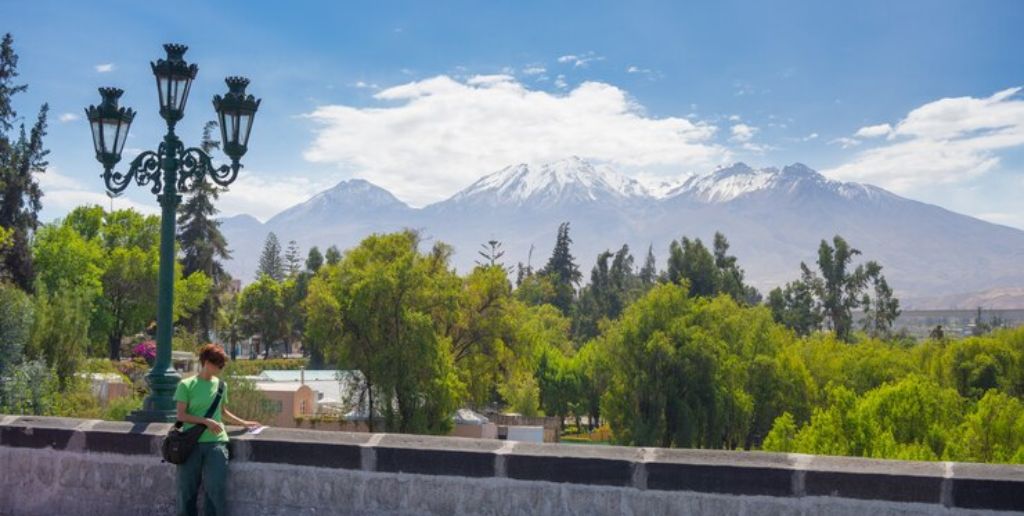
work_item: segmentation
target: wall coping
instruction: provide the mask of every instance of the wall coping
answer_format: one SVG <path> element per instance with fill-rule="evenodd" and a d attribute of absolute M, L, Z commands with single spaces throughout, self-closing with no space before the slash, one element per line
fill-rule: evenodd
<path fill-rule="evenodd" d="M 232 461 L 335 468 L 372 472 L 510 479 L 666 491 L 686 491 L 729 495 L 787 497 L 819 496 L 892 502 L 922 503 L 953 508 L 1024 511 L 1024 466 L 991 464 L 904 461 L 762 452 L 644 448 L 612 446 L 531 443 L 451 437 L 270 428 L 257 435 L 246 434 L 242 428 L 229 427 Z M 160 442 L 171 425 L 104 421 L 49 417 L 0 415 L 0 446 L 159 457 Z"/>

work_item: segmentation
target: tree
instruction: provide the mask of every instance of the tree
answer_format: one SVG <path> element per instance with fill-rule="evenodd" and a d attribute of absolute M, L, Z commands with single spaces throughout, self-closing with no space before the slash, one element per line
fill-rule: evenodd
<path fill-rule="evenodd" d="M 18 55 L 14 52 L 12 36 L 8 32 L 0 42 L 0 228 L 5 228 L 7 244 L 0 250 L 0 280 L 7 279 L 28 293 L 33 288 L 34 276 L 31 248 L 31 235 L 39 225 L 38 214 L 41 209 L 42 191 L 36 179 L 37 175 L 44 173 L 47 166 L 46 157 L 49 151 L 44 148 L 43 140 L 47 129 L 48 104 L 43 104 L 31 129 L 27 132 L 23 123 L 16 138 L 9 134 L 18 118 L 12 103 L 12 97 L 27 90 L 27 85 L 13 84 L 17 74 Z"/>
<path fill-rule="evenodd" d="M 297 242 L 294 240 L 290 240 L 284 255 L 284 270 L 286 276 L 291 277 L 298 274 L 302 269 L 302 262 L 300 256 L 300 251 Z"/>
<path fill-rule="evenodd" d="M 718 276 L 714 258 L 698 237 L 695 241 L 684 236 L 680 241 L 673 241 L 670 245 L 670 252 L 667 273 L 669 281 L 678 284 L 682 284 L 684 279 L 689 288 L 690 295 L 696 297 L 712 297 L 718 292 Z"/>
<path fill-rule="evenodd" d="M 878 311 L 873 317 L 873 325 L 881 325 L 887 329 L 898 314 L 898 302 L 891 297 L 892 293 L 881 274 L 882 267 L 873 260 L 850 270 L 853 257 L 860 254 L 859 250 L 852 248 L 841 236 L 835 235 L 832 247 L 824 239 L 820 243 L 817 262 L 820 277 L 805 264 L 801 262 L 801 268 L 804 280 L 814 292 L 823 313 L 824 319 L 841 340 L 850 341 L 852 337 L 853 311 L 864 303 L 863 291 L 869 282 L 874 281 L 878 298 Z"/>
<path fill-rule="evenodd" d="M 48 292 L 44 285 L 39 285 L 35 296 L 34 321 L 31 338 L 31 345 L 25 356 L 30 360 L 44 360 L 56 374 L 60 390 L 65 391 L 84 360 L 89 347 L 89 335 L 92 306 L 92 296 L 90 292 L 82 290 L 64 289 L 55 293 Z"/>
<path fill-rule="evenodd" d="M 737 302 L 752 306 L 761 303 L 761 295 L 754 287 L 744 284 L 744 271 L 738 265 L 736 256 L 728 255 L 729 244 L 725 236 L 719 232 L 715 232 L 713 245 L 715 261 L 719 276 L 718 287 L 720 292 L 728 294 Z"/>
<path fill-rule="evenodd" d="M 218 212 L 214 205 L 219 196 L 221 190 L 202 176 L 196 183 L 190 197 L 180 206 L 177 219 L 178 231 L 178 240 L 181 251 L 181 262 L 184 276 L 188 276 L 195 272 L 202 272 L 212 280 L 213 286 L 208 296 L 187 324 L 196 331 L 204 342 L 210 341 L 216 315 L 220 306 L 220 297 L 231 276 L 224 270 L 221 261 L 231 259 L 226 239 L 220 230 L 220 221 L 215 217 Z M 211 153 L 221 145 L 213 139 L 213 133 L 217 127 L 217 122 L 210 121 L 204 126 L 200 148 L 205 152 Z"/>
<path fill-rule="evenodd" d="M 33 306 L 31 298 L 17 287 L 7 283 L 0 283 L 0 384 L 4 383 L 11 374 L 14 367 L 21 363 L 25 347 L 29 344 L 33 320 Z"/>
<path fill-rule="evenodd" d="M 240 293 L 238 302 L 245 332 L 250 335 L 259 334 L 264 358 L 268 358 L 272 345 L 288 336 L 287 319 L 281 315 L 284 311 L 284 301 L 281 284 L 269 275 L 261 274 L 257 280 L 249 285 Z M 258 355 L 260 351 L 258 347 L 254 352 Z"/>
<path fill-rule="evenodd" d="M 872 337 L 888 337 L 895 322 L 901 312 L 899 305 L 899 300 L 893 297 L 893 292 L 886 280 L 880 273 L 880 266 L 871 261 L 867 273 L 871 280 L 875 297 L 865 294 L 862 299 L 864 314 L 862 325 L 863 329 Z"/>
<path fill-rule="evenodd" d="M 438 242 L 427 254 L 418 252 L 419 236 L 414 231 L 405 232 L 370 236 L 349 252 L 337 267 L 327 267 L 313 279 L 306 302 L 307 332 L 326 347 L 339 368 L 360 370 L 363 374 L 371 430 L 376 428 L 373 421 L 377 413 L 382 416 L 386 431 L 444 433 L 451 427 L 450 417 L 463 390 L 453 363 L 450 337 L 443 330 L 455 321 L 461 283 L 448 264 L 451 248 Z"/>
<path fill-rule="evenodd" d="M 822 316 L 817 306 L 812 288 L 806 281 L 796 280 L 785 285 L 785 289 L 777 287 L 771 291 L 767 302 L 775 321 L 788 327 L 801 336 L 807 336 L 821 327 Z"/>
<path fill-rule="evenodd" d="M 561 310 L 563 314 L 569 314 L 576 294 L 576 287 L 580 282 L 582 275 L 570 249 L 572 241 L 569 235 L 569 222 L 563 222 L 558 229 L 556 243 L 549 261 L 539 273 L 550 278 L 555 291 L 555 296 L 552 304 Z"/>
<path fill-rule="evenodd" d="M 478 254 L 484 261 L 477 260 L 476 263 L 479 266 L 497 266 L 504 269 L 504 266 L 499 261 L 506 252 L 501 249 L 502 245 L 500 241 L 492 239 L 485 244 L 481 244 L 482 250 L 478 251 Z"/>
<path fill-rule="evenodd" d="M 305 264 L 307 272 L 311 274 L 316 274 L 323 265 L 324 263 L 324 258 L 317 246 L 313 246 L 309 250 Z"/>
<path fill-rule="evenodd" d="M 324 256 L 325 260 L 328 265 L 336 265 L 341 261 L 342 257 L 341 253 L 335 245 L 331 245 L 327 250 Z"/>
<path fill-rule="evenodd" d="M 638 277 L 645 289 L 652 287 L 656 281 L 658 274 L 656 260 L 653 251 L 653 245 L 649 245 L 648 253 L 645 259 L 644 264 L 639 273 Z"/>
<path fill-rule="evenodd" d="M 277 282 L 283 281 L 285 274 L 285 268 L 282 256 L 281 246 L 275 233 L 269 232 L 266 238 L 263 250 L 260 257 L 257 270 L 257 275 L 265 275 Z"/>

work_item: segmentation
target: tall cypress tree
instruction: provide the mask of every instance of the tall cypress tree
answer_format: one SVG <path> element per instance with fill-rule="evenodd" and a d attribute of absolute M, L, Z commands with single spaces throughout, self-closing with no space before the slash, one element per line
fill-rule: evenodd
<path fill-rule="evenodd" d="M 267 236 L 263 250 L 258 265 L 257 276 L 265 275 L 279 282 L 283 280 L 285 276 L 284 265 L 280 243 L 275 233 L 270 232 Z"/>
<path fill-rule="evenodd" d="M 645 289 L 652 287 L 657 278 L 657 269 L 656 260 L 653 251 L 653 245 L 649 245 L 648 253 L 643 266 L 638 275 L 642 285 Z"/>
<path fill-rule="evenodd" d="M 300 256 L 300 251 L 297 242 L 294 240 L 290 240 L 284 255 L 284 267 L 286 276 L 291 277 L 298 274 L 302 271 L 302 262 Z"/>
<path fill-rule="evenodd" d="M 31 235 L 38 227 L 38 213 L 41 209 L 42 192 L 34 175 L 44 173 L 48 164 L 45 159 L 49 151 L 44 148 L 42 139 L 46 136 L 48 104 L 43 104 L 33 125 L 27 133 L 25 126 L 21 123 L 16 140 L 8 133 L 13 129 L 17 114 L 11 102 L 13 96 L 26 90 L 28 86 L 14 84 L 14 79 L 18 76 L 17 69 L 18 56 L 13 49 L 13 38 L 8 32 L 0 42 L 0 229 L 4 227 L 8 242 L 0 252 L 0 279 L 8 279 L 25 291 L 31 291 L 34 278 L 30 241 Z"/>
<path fill-rule="evenodd" d="M 569 235 L 569 222 L 563 222 L 559 227 L 555 246 L 551 257 L 540 273 L 549 277 L 555 289 L 555 298 L 553 304 L 565 314 L 569 313 L 576 294 L 576 287 L 582 278 L 582 274 L 571 253 L 570 248 L 572 241 Z"/>
<path fill-rule="evenodd" d="M 324 256 L 325 260 L 328 265 L 335 265 L 340 262 L 342 257 L 341 253 L 335 245 L 331 245 L 327 250 Z"/>
<path fill-rule="evenodd" d="M 324 258 L 317 246 L 313 246 L 309 251 L 305 262 L 306 270 L 311 274 L 316 274 L 323 265 L 324 263 Z"/>
<path fill-rule="evenodd" d="M 213 286 L 207 298 L 188 322 L 204 341 L 210 340 L 216 314 L 220 307 L 220 295 L 230 280 L 230 275 L 224 270 L 221 261 L 231 258 L 226 239 L 220 230 L 220 222 L 214 218 L 218 211 L 212 202 L 219 198 L 220 189 L 202 177 L 197 183 L 191 196 L 179 209 L 177 221 L 178 227 L 178 240 L 181 245 L 183 274 L 187 276 L 195 272 L 202 272 L 213 280 Z M 201 143 L 202 151 L 209 153 L 219 148 L 220 143 L 212 137 L 218 123 L 211 121 L 204 126 Z"/>

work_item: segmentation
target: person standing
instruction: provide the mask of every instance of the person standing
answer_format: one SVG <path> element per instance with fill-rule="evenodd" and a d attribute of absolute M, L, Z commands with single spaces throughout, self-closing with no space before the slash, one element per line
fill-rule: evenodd
<path fill-rule="evenodd" d="M 258 422 L 245 420 L 234 415 L 227 408 L 229 401 L 227 384 L 224 383 L 220 399 L 211 418 L 203 418 L 217 397 L 218 390 L 223 382 L 218 376 L 226 365 L 227 357 L 221 346 L 206 344 L 199 349 L 200 372 L 196 376 L 182 380 L 177 387 L 174 398 L 177 403 L 177 419 L 184 423 L 183 431 L 195 425 L 202 425 L 206 427 L 186 462 L 177 466 L 177 510 L 179 516 L 196 516 L 198 491 L 201 483 L 205 491 L 205 514 L 221 516 L 226 514 L 226 488 L 228 472 L 228 453 L 227 444 L 229 440 L 223 421 L 252 428 L 260 426 Z"/>

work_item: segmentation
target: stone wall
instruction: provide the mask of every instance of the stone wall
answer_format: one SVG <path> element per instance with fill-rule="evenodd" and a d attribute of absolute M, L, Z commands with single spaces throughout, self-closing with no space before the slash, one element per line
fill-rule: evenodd
<path fill-rule="evenodd" d="M 844 515 L 992 514 L 1002 511 L 1024 511 L 1024 466 L 890 461 L 769 453 L 519 443 L 472 439 L 271 428 L 256 437 L 233 429 L 230 499 L 234 514 L 510 514 L 745 514 L 835 514 Z M 159 443 L 168 426 L 53 418 L 0 416 L 0 515 L 66 515 L 173 514 L 175 467 L 158 460 Z"/>

